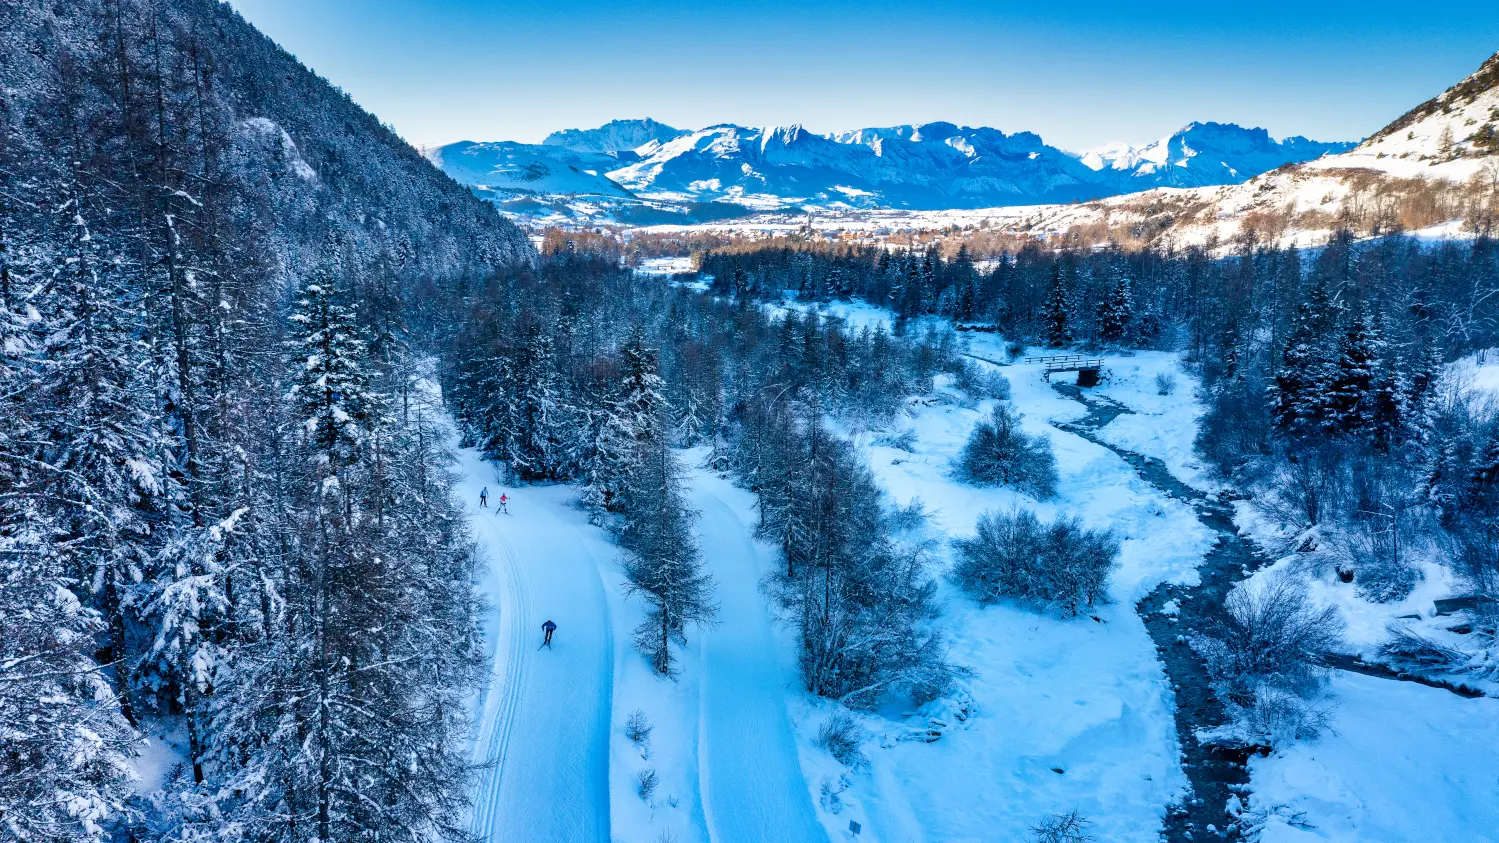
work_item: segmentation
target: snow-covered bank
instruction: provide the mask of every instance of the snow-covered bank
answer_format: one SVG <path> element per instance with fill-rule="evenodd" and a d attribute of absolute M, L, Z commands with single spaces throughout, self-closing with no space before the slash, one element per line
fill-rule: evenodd
<path fill-rule="evenodd" d="M 1499 841 L 1499 722 L 1499 699 L 1467 700 L 1447 692 L 1414 684 L 1340 673 L 1331 684 L 1337 703 L 1330 731 L 1315 742 L 1298 744 L 1269 757 L 1252 759 L 1250 766 L 1254 790 L 1249 809 L 1266 815 L 1260 843 L 1400 843 L 1423 840 L 1480 843 Z"/>

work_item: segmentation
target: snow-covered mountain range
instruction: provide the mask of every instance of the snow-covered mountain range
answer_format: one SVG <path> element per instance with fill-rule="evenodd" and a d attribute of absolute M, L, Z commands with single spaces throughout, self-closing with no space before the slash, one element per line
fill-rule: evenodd
<path fill-rule="evenodd" d="M 1144 146 L 1114 145 L 1084 154 L 1080 160 L 1094 170 L 1111 172 L 1123 178 L 1132 189 L 1167 186 L 1186 187 L 1232 184 L 1288 164 L 1312 160 L 1327 154 L 1345 152 L 1355 147 L 1355 142 L 1320 142 L 1297 136 L 1276 142 L 1263 128 L 1245 128 L 1232 124 L 1194 122 L 1166 137 Z"/>
<path fill-rule="evenodd" d="M 704 203 L 731 203 L 747 210 L 890 208 L 923 209 L 970 208 L 1079 201 L 1156 187 L 1235 183 L 1277 167 L 1350 148 L 1351 143 L 1322 143 L 1298 137 L 1277 142 L 1263 129 L 1246 129 L 1232 124 L 1196 123 L 1144 147 L 1118 146 L 1079 155 L 1048 145 L 1036 133 L 965 127 L 943 122 L 817 134 L 799 126 L 755 128 L 724 123 L 689 132 L 646 119 L 614 121 L 596 129 L 554 132 L 541 144 L 460 142 L 429 150 L 428 156 L 458 181 L 512 209 L 567 208 L 594 211 L 640 202 L 666 209 Z"/>
<path fill-rule="evenodd" d="M 1045 240 L 1069 234 L 1080 241 L 1208 247 L 1224 254 L 1244 243 L 1319 245 L 1337 228 L 1347 227 L 1363 237 L 1404 230 L 1432 237 L 1467 236 L 1499 219 L 1499 57 L 1496 53 L 1476 71 L 1436 97 L 1417 106 L 1351 149 L 1294 138 L 1275 143 L 1262 131 L 1215 124 L 1193 124 L 1167 138 L 1143 147 L 1116 146 L 1081 155 L 1081 163 L 1098 172 L 1110 172 L 1134 186 L 1092 202 L 933 209 L 824 209 L 812 220 L 788 220 L 784 214 L 765 214 L 710 224 L 716 229 L 781 233 L 804 225 L 845 236 L 874 238 L 957 229 L 983 229 L 1005 236 Z"/>

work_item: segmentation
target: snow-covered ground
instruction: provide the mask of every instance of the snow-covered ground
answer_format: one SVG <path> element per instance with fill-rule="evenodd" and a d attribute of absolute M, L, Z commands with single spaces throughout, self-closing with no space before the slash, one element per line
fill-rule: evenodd
<path fill-rule="evenodd" d="M 949 556 L 946 538 L 970 535 L 981 512 L 1018 506 L 1034 509 L 1044 519 L 1074 514 L 1091 526 L 1112 526 L 1123 540 L 1122 566 L 1110 588 L 1114 602 L 1089 616 L 1066 620 L 1014 605 L 978 607 L 944 581 L 944 619 L 954 661 L 971 669 L 958 697 L 972 708 L 965 723 L 952 718 L 950 702 L 907 718 L 864 717 L 864 724 L 874 735 L 868 772 L 850 775 L 843 814 L 864 824 L 866 839 L 947 841 L 1020 840 L 1047 814 L 1079 809 L 1097 823 L 1098 840 L 1155 841 L 1166 808 L 1185 788 L 1172 715 L 1172 694 L 1149 637 L 1133 603 L 1163 580 L 1190 582 L 1213 538 L 1183 503 L 1168 498 L 1142 482 L 1124 461 L 1106 449 L 1046 423 L 1079 418 L 1084 408 L 1050 389 L 1035 366 L 1005 367 L 1026 432 L 1051 437 L 1062 481 L 1056 499 L 1040 503 L 1006 488 L 974 489 L 951 478 L 949 464 L 991 402 L 968 408 L 955 393 L 944 391 L 937 401 L 913 403 L 899 424 L 917 434 L 912 452 L 869 444 L 868 459 L 880 482 L 897 504 L 921 499 L 944 561 Z M 947 722 L 947 732 L 933 744 L 905 739 L 934 717 Z M 999 340 L 985 334 L 975 353 L 1000 355 Z M 827 764 L 808 769 L 809 778 L 829 774 Z"/>
<path fill-rule="evenodd" d="M 1260 843 L 1405 843 L 1409 841 L 1462 841 L 1466 843 L 1495 843 L 1499 836 L 1499 700 L 1486 698 L 1471 700 L 1424 686 L 1351 674 L 1337 674 L 1331 686 L 1337 705 L 1330 731 L 1315 742 L 1298 744 L 1269 757 L 1252 759 L 1250 767 L 1254 791 L 1248 808 L 1267 814 Z"/>

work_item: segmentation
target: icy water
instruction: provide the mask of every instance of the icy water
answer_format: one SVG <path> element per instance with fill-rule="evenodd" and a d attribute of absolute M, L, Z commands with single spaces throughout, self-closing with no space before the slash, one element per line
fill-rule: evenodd
<path fill-rule="evenodd" d="M 1199 566 L 1200 584 L 1195 586 L 1163 584 L 1139 601 L 1136 607 L 1153 640 L 1176 695 L 1175 720 L 1183 756 L 1182 764 L 1193 789 L 1182 806 L 1172 806 L 1163 834 L 1169 842 L 1238 838 L 1230 829 L 1235 820 L 1225 810 L 1230 795 L 1248 787 L 1247 753 L 1206 746 L 1197 741 L 1197 730 L 1224 724 L 1227 715 L 1211 690 L 1204 662 L 1185 641 L 1193 634 L 1210 632 L 1227 617 L 1222 604 L 1233 585 L 1269 560 L 1256 547 L 1236 533 L 1230 506 L 1180 482 L 1160 462 L 1117 447 L 1097 437 L 1096 431 L 1131 410 L 1117 403 L 1097 396 L 1085 396 L 1077 386 L 1054 383 L 1055 390 L 1086 405 L 1090 413 L 1078 421 L 1057 426 L 1111 450 L 1127 461 L 1141 478 L 1169 496 L 1185 501 L 1193 508 L 1199 521 L 1217 534 L 1218 540 Z M 1161 608 L 1173 600 L 1180 609 L 1175 616 L 1162 615 Z"/>

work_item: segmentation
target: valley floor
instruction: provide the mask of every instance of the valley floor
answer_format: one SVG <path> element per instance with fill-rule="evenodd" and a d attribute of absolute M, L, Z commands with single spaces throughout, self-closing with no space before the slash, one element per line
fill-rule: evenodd
<path fill-rule="evenodd" d="M 977 607 L 943 581 L 944 621 L 954 662 L 970 669 L 954 695 L 917 711 L 893 709 L 862 715 L 868 767 L 849 771 L 816 745 L 816 733 L 833 708 L 802 693 L 789 630 L 777 623 L 759 584 L 777 563 L 776 551 L 755 540 L 753 497 L 700 465 L 703 451 L 684 452 L 705 566 L 716 579 L 721 623 L 690 634 L 676 680 L 655 678 L 629 641 L 643 608 L 623 590 L 617 547 L 575 505 L 571 486 L 503 488 L 477 452 L 462 450 L 458 467 L 478 546 L 492 572 L 483 585 L 491 604 L 486 632 L 494 653 L 494 676 L 483 702 L 475 759 L 494 761 L 476 795 L 473 829 L 486 840 L 745 841 L 1022 841 L 1046 814 L 1077 809 L 1094 820 L 1097 840 L 1155 842 L 1169 803 L 1189 796 L 1173 721 L 1173 690 L 1134 604 L 1160 582 L 1194 583 L 1198 565 L 1215 540 L 1186 502 L 1149 485 L 1115 452 L 1056 427 L 1086 412 L 1050 388 L 1031 366 L 1005 367 L 1026 431 L 1051 437 L 1062 478 L 1058 498 L 1040 503 L 1007 489 L 977 489 L 951 480 L 947 466 L 990 403 L 975 403 L 950 388 L 911 404 L 895 424 L 916 434 L 909 452 L 881 445 L 868 433 L 846 430 L 863 447 L 878 480 L 897 504 L 921 500 L 941 563 L 947 564 L 949 538 L 969 534 L 982 511 L 1019 506 L 1113 528 L 1123 540 L 1122 565 L 1111 587 L 1113 602 L 1072 620 L 1013 606 Z M 1499 717 L 1492 700 L 1468 700 L 1412 684 L 1340 674 L 1333 733 L 1253 763 L 1248 809 L 1263 815 L 1264 841 L 1398 841 L 1426 828 L 1442 839 L 1491 840 L 1499 821 Z M 1159 459 L 1183 482 L 1205 489 L 1213 485 L 1190 451 L 1197 413 L 1192 382 L 1169 353 L 1110 358 L 1111 378 L 1099 392 L 1136 410 L 1098 432 L 1109 443 Z M 624 736 L 624 720 L 639 709 L 655 727 L 649 740 L 637 745 Z M 503 489 L 512 495 L 510 517 L 477 507 L 478 490 L 488 484 L 492 502 Z M 1002 359 L 997 336 L 972 337 L 974 355 Z M 559 623 L 555 649 L 536 649 L 547 617 Z M 1171 396 L 1156 395 L 1156 373 L 1171 371 L 1180 382 Z M 660 782 L 642 798 L 637 776 L 653 771 Z"/>

